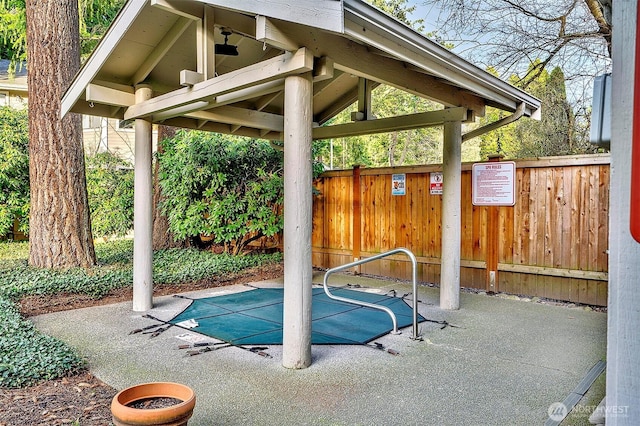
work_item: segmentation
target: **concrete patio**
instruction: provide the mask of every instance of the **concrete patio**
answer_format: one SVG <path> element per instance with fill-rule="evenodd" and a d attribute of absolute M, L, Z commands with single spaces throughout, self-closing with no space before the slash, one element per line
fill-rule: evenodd
<path fill-rule="evenodd" d="M 432 320 L 446 320 L 452 327 L 428 322 L 420 324 L 423 341 L 411 340 L 411 327 L 399 335 L 388 335 L 375 341 L 400 353 L 395 356 L 368 346 L 312 346 L 313 365 L 305 370 L 288 370 L 281 366 L 282 346 L 271 346 L 266 351 L 271 358 L 233 347 L 221 349 L 190 357 L 176 347 L 185 343 L 185 334 L 197 335 L 175 327 L 154 338 L 139 334 L 128 335 L 131 330 L 154 323 L 131 310 L 131 302 L 43 315 L 33 319 L 39 329 L 64 341 L 76 348 L 87 358 L 91 371 L 104 382 L 118 389 L 149 381 L 177 381 L 191 386 L 197 394 L 197 404 L 190 425 L 245 425 L 249 424 L 316 425 L 438 424 L 447 425 L 516 425 L 543 424 L 548 418 L 547 410 L 552 403 L 563 401 L 597 361 L 606 358 L 606 314 L 577 307 L 556 306 L 484 295 L 461 293 L 461 310 L 445 312 L 438 307 L 439 289 L 419 287 L 419 313 Z M 399 295 L 411 292 L 410 284 L 337 274 L 330 285 L 360 284 L 367 291 L 397 290 Z M 171 297 L 157 298 L 151 315 L 168 320 L 185 307 L 188 301 Z M 200 297 L 244 289 L 238 286 L 217 288 L 188 295 Z M 259 282 L 255 286 L 281 286 L 283 282 Z M 321 283 L 322 276 L 314 276 L 314 283 Z"/>

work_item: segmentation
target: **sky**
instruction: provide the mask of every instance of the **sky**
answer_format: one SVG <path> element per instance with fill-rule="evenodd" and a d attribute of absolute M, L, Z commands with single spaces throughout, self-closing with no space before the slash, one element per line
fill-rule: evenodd
<path fill-rule="evenodd" d="M 425 23 L 425 29 L 427 32 L 432 31 L 435 27 L 435 21 L 437 18 L 440 10 L 436 7 L 431 5 L 429 6 L 424 5 L 424 2 L 420 0 L 408 0 L 408 5 L 417 7 L 412 16 L 415 19 L 423 19 Z"/>

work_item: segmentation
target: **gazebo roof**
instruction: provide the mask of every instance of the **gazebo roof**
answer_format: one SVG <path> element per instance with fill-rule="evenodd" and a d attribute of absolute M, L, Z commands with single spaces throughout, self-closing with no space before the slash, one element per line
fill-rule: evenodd
<path fill-rule="evenodd" d="M 478 68 L 362 0 L 233 0 L 129 0 L 64 95 L 61 113 L 73 112 L 124 119 L 145 118 L 155 123 L 279 140 L 283 130 L 284 77 L 312 71 L 314 77 L 313 120 L 319 126 L 356 101 L 365 107 L 372 88 L 382 83 L 435 101 L 445 106 L 444 110 L 388 119 L 368 120 L 369 115 L 354 117 L 359 121 L 345 125 L 314 128 L 313 138 L 325 138 L 433 125 L 448 119 L 467 121 L 483 115 L 487 105 L 509 111 L 524 110 L 524 116 L 539 117 L 540 101 L 525 92 Z M 228 44 L 237 46 L 238 56 L 213 55 L 215 44 L 225 44 L 223 31 L 229 31 Z M 142 83 L 153 88 L 154 98 L 136 104 L 133 88 Z"/>

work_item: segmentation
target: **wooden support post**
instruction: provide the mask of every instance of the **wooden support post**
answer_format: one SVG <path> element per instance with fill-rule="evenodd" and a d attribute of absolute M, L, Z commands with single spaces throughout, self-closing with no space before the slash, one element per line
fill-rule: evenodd
<path fill-rule="evenodd" d="M 486 228 L 487 241 L 486 254 L 486 292 L 498 292 L 498 277 L 499 239 L 501 235 L 499 231 L 499 211 L 500 207 L 496 206 L 488 206 Z M 492 155 L 488 157 L 490 162 L 498 162 L 503 158 L 502 155 Z"/>
<path fill-rule="evenodd" d="M 150 122 L 144 119 L 135 119 L 134 197 L 134 245 L 133 268 L 133 311 L 140 312 L 150 310 L 153 306 L 153 297 L 152 262 L 153 258 L 152 247 L 152 200 L 153 196 L 152 177 L 152 126 Z M 135 98 L 136 104 L 152 98 L 152 91 L 150 87 L 145 85 L 136 86 Z"/>
<path fill-rule="evenodd" d="M 461 149 L 462 141 L 460 121 L 446 122 L 444 123 L 443 168 L 442 224 L 441 276 L 440 289 L 440 309 L 454 310 L 459 308 L 460 278 L 461 228 Z"/>
<path fill-rule="evenodd" d="M 358 94 L 358 112 L 352 112 L 352 121 L 366 121 L 376 119 L 372 113 L 372 104 L 371 100 L 372 91 L 376 84 L 362 77 L 359 79 Z"/>
<path fill-rule="evenodd" d="M 309 72 L 302 75 L 290 76 L 285 79 L 284 134 L 284 190 L 285 194 L 284 221 L 284 285 L 283 330 L 283 356 L 282 365 L 287 368 L 298 369 L 305 368 L 311 365 L 312 262 L 311 249 L 312 219 L 312 157 L 311 153 L 312 137 L 312 74 Z"/>
<path fill-rule="evenodd" d="M 361 244 L 361 196 L 360 174 L 361 170 L 359 165 L 355 165 L 353 171 L 353 185 L 352 192 L 353 196 L 352 200 L 353 206 L 353 222 L 352 227 L 353 249 L 353 261 L 360 260 Z M 356 266 L 353 271 L 358 275 L 361 271 L 360 266 Z"/>

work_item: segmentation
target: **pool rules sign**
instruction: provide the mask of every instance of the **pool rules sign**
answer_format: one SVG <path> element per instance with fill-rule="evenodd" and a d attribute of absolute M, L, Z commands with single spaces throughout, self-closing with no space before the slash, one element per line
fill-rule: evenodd
<path fill-rule="evenodd" d="M 511 206 L 515 205 L 515 162 L 506 161 L 504 162 L 497 162 L 479 163 L 473 164 L 472 173 L 472 204 L 478 206 Z"/>

